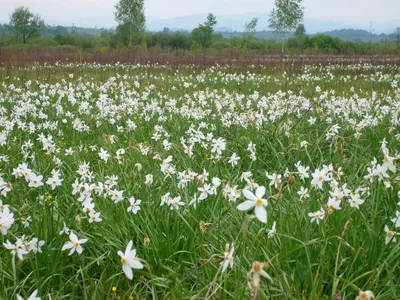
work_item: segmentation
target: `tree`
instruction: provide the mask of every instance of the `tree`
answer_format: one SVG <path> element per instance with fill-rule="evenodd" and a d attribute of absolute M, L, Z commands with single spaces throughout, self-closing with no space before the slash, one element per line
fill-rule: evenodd
<path fill-rule="evenodd" d="M 400 27 L 398 27 L 394 30 L 393 35 L 394 39 L 398 48 L 400 48 Z"/>
<path fill-rule="evenodd" d="M 204 24 L 203 26 L 204 26 L 208 28 L 213 32 L 214 31 L 214 27 L 217 23 L 217 21 L 215 15 L 211 13 L 209 13 L 207 17 L 207 19 Z"/>
<path fill-rule="evenodd" d="M 21 36 L 23 44 L 25 44 L 31 38 L 39 36 L 41 31 L 44 27 L 44 22 L 39 15 L 35 15 L 31 12 L 30 12 L 28 8 L 22 6 L 15 9 L 13 13 L 10 16 L 10 22 L 8 26 L 9 30 L 13 32 L 16 38 L 17 43 L 19 43 Z"/>
<path fill-rule="evenodd" d="M 304 24 L 299 24 L 296 29 L 295 34 L 296 37 L 301 37 L 306 35 L 306 30 Z"/>
<path fill-rule="evenodd" d="M 239 54 L 240 55 L 245 54 L 248 46 L 249 40 L 254 36 L 258 22 L 258 18 L 253 18 L 249 23 L 245 23 L 243 35 L 243 38 L 239 40 L 238 41 L 235 47 Z"/>
<path fill-rule="evenodd" d="M 143 35 L 145 28 L 146 19 L 144 12 L 144 0 L 119 0 L 115 7 L 116 8 L 115 17 L 116 21 L 122 25 L 127 24 L 129 27 L 129 36 L 128 40 L 129 42 L 129 46 L 132 46 L 135 37 L 139 40 L 135 41 L 138 42 Z"/>
<path fill-rule="evenodd" d="M 192 31 L 192 38 L 195 43 L 200 45 L 203 48 L 207 48 L 211 46 L 212 35 L 214 31 L 214 27 L 217 23 L 216 17 L 212 13 L 208 13 L 207 19 L 203 24 L 199 24 L 199 26 Z"/>
<path fill-rule="evenodd" d="M 270 14 L 269 21 L 269 27 L 273 29 L 276 32 L 281 35 L 282 43 L 282 54 L 284 51 L 284 44 L 287 33 L 295 30 L 299 23 L 303 19 L 304 13 L 304 9 L 301 5 L 303 0 L 275 0 L 275 6 Z"/>

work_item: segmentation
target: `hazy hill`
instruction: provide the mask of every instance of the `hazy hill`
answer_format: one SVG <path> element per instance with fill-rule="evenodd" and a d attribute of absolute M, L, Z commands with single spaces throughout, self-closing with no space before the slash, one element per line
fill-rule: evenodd
<path fill-rule="evenodd" d="M 147 21 L 147 29 L 150 31 L 157 31 L 162 30 L 165 26 L 173 30 L 191 30 L 198 26 L 198 24 L 202 23 L 206 20 L 207 14 L 197 14 L 193 15 L 182 16 L 166 19 L 149 18 Z M 259 18 L 258 30 L 268 30 L 268 13 L 245 13 L 243 14 L 221 15 L 216 15 L 218 23 L 217 24 L 217 28 L 222 28 L 224 29 L 219 31 L 242 31 L 245 23 L 255 17 Z M 355 29 L 362 29 L 368 31 L 370 30 L 370 24 L 369 22 L 361 24 L 337 22 L 333 20 L 318 20 L 305 18 L 304 23 L 308 33 L 313 34 L 321 32 L 331 31 L 350 28 Z M 395 28 L 400 26 L 400 19 L 398 20 L 389 20 L 385 22 L 373 22 L 372 26 L 373 32 L 378 34 L 383 33 L 391 33 Z"/>

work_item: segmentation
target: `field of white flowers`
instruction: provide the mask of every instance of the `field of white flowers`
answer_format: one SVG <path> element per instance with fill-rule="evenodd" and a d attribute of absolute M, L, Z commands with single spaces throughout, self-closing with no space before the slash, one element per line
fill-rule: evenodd
<path fill-rule="evenodd" d="M 0 69 L 0 299 L 133 299 L 374 299 L 398 299 L 400 295 L 400 232 L 400 175 L 398 166 L 400 145 L 400 68 L 394 65 L 309 66 L 289 72 L 254 66 L 248 68 L 208 67 L 136 66 L 80 64 Z"/>

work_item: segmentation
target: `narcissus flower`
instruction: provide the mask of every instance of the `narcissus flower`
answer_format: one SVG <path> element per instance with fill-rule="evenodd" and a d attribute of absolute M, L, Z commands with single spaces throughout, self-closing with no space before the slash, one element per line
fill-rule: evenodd
<path fill-rule="evenodd" d="M 358 296 L 354 299 L 357 300 L 370 300 L 374 299 L 374 295 L 372 291 L 368 290 L 366 291 L 360 291 Z"/>
<path fill-rule="evenodd" d="M 38 290 L 36 290 L 26 299 L 29 300 L 40 300 L 41 298 L 37 296 L 38 292 Z M 24 298 L 22 296 L 18 295 L 17 296 L 17 300 L 24 300 Z"/>
<path fill-rule="evenodd" d="M 230 250 L 229 248 L 229 244 L 227 244 L 225 248 L 224 256 L 224 260 L 220 263 L 222 266 L 222 271 L 220 272 L 224 273 L 226 270 L 228 266 L 233 267 L 234 259 L 233 254 L 234 250 L 234 246 L 233 244 Z"/>
<path fill-rule="evenodd" d="M 133 240 L 128 243 L 124 254 L 122 251 L 118 251 L 118 254 L 121 258 L 122 267 L 123 271 L 124 272 L 128 279 L 132 280 L 133 278 L 133 274 L 132 269 L 141 269 L 145 266 L 140 262 L 136 256 L 136 249 L 132 249 L 133 245 Z"/>
<path fill-rule="evenodd" d="M 273 280 L 268 273 L 263 270 L 264 267 L 269 267 L 269 265 L 268 263 L 255 261 L 254 263 L 253 261 L 251 272 L 250 270 L 249 275 L 253 275 L 252 282 L 254 288 L 258 289 L 260 285 L 260 276 L 261 276 L 271 281 L 272 282 Z"/>
<path fill-rule="evenodd" d="M 78 239 L 78 237 L 73 233 L 72 232 L 69 236 L 70 241 L 65 243 L 63 247 L 62 246 L 62 251 L 64 251 L 70 249 L 69 256 L 73 254 L 74 254 L 75 250 L 78 254 L 81 254 L 83 250 L 82 246 L 80 246 L 88 241 L 88 239 Z"/>
<path fill-rule="evenodd" d="M 261 186 L 256 189 L 255 195 L 254 194 L 248 190 L 244 190 L 242 191 L 247 200 L 239 205 L 237 207 L 238 210 L 243 211 L 247 211 L 255 207 L 255 214 L 258 220 L 263 223 L 267 223 L 267 212 L 265 208 L 268 204 L 267 200 L 262 198 L 265 194 L 265 187 Z"/>

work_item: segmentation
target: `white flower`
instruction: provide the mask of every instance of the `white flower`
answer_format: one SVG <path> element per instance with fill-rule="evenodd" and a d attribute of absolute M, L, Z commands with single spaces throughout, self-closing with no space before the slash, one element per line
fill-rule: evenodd
<path fill-rule="evenodd" d="M 398 211 L 396 211 L 396 217 L 392 219 L 391 219 L 393 223 L 394 223 L 396 228 L 399 228 L 400 226 L 400 212 Z"/>
<path fill-rule="evenodd" d="M 58 175 L 53 175 L 53 176 L 49 178 L 46 182 L 46 184 L 50 185 L 52 188 L 53 191 L 57 186 L 61 186 L 62 184 L 62 179 L 59 178 Z"/>
<path fill-rule="evenodd" d="M 110 154 L 105 149 L 101 148 L 99 153 L 98 154 L 100 158 L 106 162 L 107 162 L 109 157 L 110 157 Z"/>
<path fill-rule="evenodd" d="M 36 290 L 26 299 L 29 300 L 41 300 L 41 298 L 37 296 L 38 292 L 38 290 Z M 18 295 L 17 296 L 17 300 L 24 300 L 24 298 L 22 296 Z"/>
<path fill-rule="evenodd" d="M 229 160 L 227 161 L 232 165 L 230 166 L 235 167 L 238 163 L 238 162 L 240 159 L 239 155 L 238 157 L 236 153 L 233 153 Z"/>
<path fill-rule="evenodd" d="M 300 196 L 300 200 L 303 200 L 310 197 L 309 192 L 308 194 L 308 189 L 303 187 L 302 187 L 299 189 L 301 190 L 296 193 Z"/>
<path fill-rule="evenodd" d="M 28 186 L 31 187 L 38 187 L 43 186 L 43 181 L 42 183 L 43 176 L 41 175 L 37 175 L 33 173 L 32 172 L 28 178 L 29 182 Z"/>
<path fill-rule="evenodd" d="M 276 221 L 274 221 L 273 224 L 272 228 L 268 231 L 268 238 L 273 238 L 277 232 L 276 227 Z"/>
<path fill-rule="evenodd" d="M 145 184 L 150 186 L 153 182 L 153 175 L 151 174 L 147 174 L 145 177 Z"/>
<path fill-rule="evenodd" d="M 263 270 L 263 267 L 267 264 L 261 262 L 255 261 L 254 263 L 253 261 L 251 272 L 250 270 L 249 275 L 251 274 L 253 275 L 253 279 L 252 281 L 254 288 L 258 289 L 260 285 L 260 275 L 265 278 L 271 281 L 272 282 L 273 281 L 269 274 Z"/>
<path fill-rule="evenodd" d="M 172 199 L 170 199 L 170 202 L 169 202 L 171 210 L 175 208 L 175 209 L 179 209 L 180 207 L 185 205 L 185 203 L 181 201 L 181 197 L 179 196 L 177 197 L 176 197 Z"/>
<path fill-rule="evenodd" d="M 309 142 L 305 140 L 300 143 L 300 147 L 303 148 L 307 149 L 309 143 L 307 143 Z"/>
<path fill-rule="evenodd" d="M 11 213 L 8 207 L 9 206 L 4 206 L 3 210 L 1 211 L 0 212 L 0 231 L 2 235 L 6 235 L 8 230 L 10 229 L 14 222 L 14 217 L 13 213 Z"/>
<path fill-rule="evenodd" d="M 374 295 L 372 291 L 368 290 L 366 291 L 360 291 L 358 296 L 354 299 L 357 300 L 372 300 L 374 299 Z"/>
<path fill-rule="evenodd" d="M 237 207 L 238 210 L 242 211 L 246 211 L 251 209 L 255 206 L 255 214 L 259 221 L 265 223 L 267 223 L 267 212 L 265 208 L 268 204 L 267 200 L 262 198 L 265 194 L 265 187 L 261 186 L 256 189 L 255 195 L 251 192 L 248 190 L 243 190 L 242 192 L 244 196 L 245 196 L 247 200 L 239 205 Z"/>
<path fill-rule="evenodd" d="M 321 219 L 322 221 L 325 217 L 325 212 L 323 208 L 322 207 L 319 211 L 315 212 L 311 212 L 308 214 L 311 219 L 311 223 L 315 221 L 318 225 L 319 224 Z"/>
<path fill-rule="evenodd" d="M 392 231 L 390 231 L 388 226 L 386 225 L 385 224 L 384 230 L 386 234 L 385 240 L 385 244 L 389 244 L 391 242 L 395 242 L 396 240 L 396 235 L 400 235 L 399 233 Z"/>
<path fill-rule="evenodd" d="M 325 181 L 329 181 L 329 178 L 327 177 L 327 173 L 325 169 L 319 170 L 320 169 L 316 169 L 314 173 L 312 173 L 312 176 L 313 178 L 311 182 L 312 185 L 317 187 L 317 188 L 322 190 L 323 188 L 322 186 Z"/>
<path fill-rule="evenodd" d="M 4 242 L 3 245 L 6 249 L 11 250 L 12 255 L 17 255 L 20 260 L 23 260 L 23 255 L 27 254 L 28 252 L 27 250 L 26 252 L 26 247 L 23 243 L 21 239 L 17 239 L 16 243 L 12 245 L 8 239 L 5 244 Z"/>
<path fill-rule="evenodd" d="M 142 263 L 136 258 L 136 250 L 132 248 L 133 244 L 133 240 L 128 243 L 124 254 L 122 251 L 118 251 L 118 254 L 121 258 L 122 267 L 123 271 L 127 277 L 128 279 L 132 280 L 133 278 L 133 274 L 132 269 L 141 269 L 144 267 Z"/>
<path fill-rule="evenodd" d="M 352 208 L 356 208 L 359 209 L 359 205 L 363 204 L 365 201 L 361 199 L 360 200 L 360 195 L 358 194 L 350 194 L 350 198 L 352 199 L 348 199 L 348 201 L 350 205 Z"/>
<path fill-rule="evenodd" d="M 224 256 L 224 260 L 219 264 L 222 265 L 222 271 L 220 272 L 224 273 L 226 270 L 229 265 L 232 269 L 233 267 L 234 259 L 233 254 L 234 250 L 234 246 L 232 243 L 232 246 L 230 250 L 229 249 L 229 244 L 227 244 L 225 248 Z"/>
<path fill-rule="evenodd" d="M 64 251 L 68 249 L 71 249 L 69 253 L 69 255 L 70 255 L 74 254 L 75 250 L 78 254 L 81 254 L 83 250 L 82 246 L 80 246 L 88 241 L 87 239 L 81 239 L 79 240 L 77 236 L 73 233 L 71 232 L 69 236 L 70 241 L 65 243 L 62 248 L 62 251 Z"/>
<path fill-rule="evenodd" d="M 89 217 L 88 222 L 90 223 L 97 222 L 101 222 L 102 220 L 102 218 L 100 216 L 100 212 L 90 211 L 89 213 Z"/>
<path fill-rule="evenodd" d="M 132 197 L 128 200 L 130 201 L 130 205 L 127 209 L 128 212 L 132 212 L 133 214 L 137 214 L 138 211 L 142 209 L 140 208 L 141 200 L 136 200 L 134 199 L 136 198 Z"/>
<path fill-rule="evenodd" d="M 281 182 L 282 175 L 281 174 L 273 173 L 271 176 L 267 171 L 266 176 L 272 181 L 269 184 L 269 186 L 275 185 L 273 186 L 277 189 L 280 186 Z"/>
<path fill-rule="evenodd" d="M 330 208 L 336 210 L 341 210 L 342 208 L 340 207 L 341 203 L 341 200 L 337 200 L 334 198 L 329 198 L 327 205 Z"/>
<path fill-rule="evenodd" d="M 69 235 L 70 231 L 70 230 L 66 225 L 64 221 L 63 223 L 63 228 L 59 233 L 59 235 L 65 234 Z"/>

